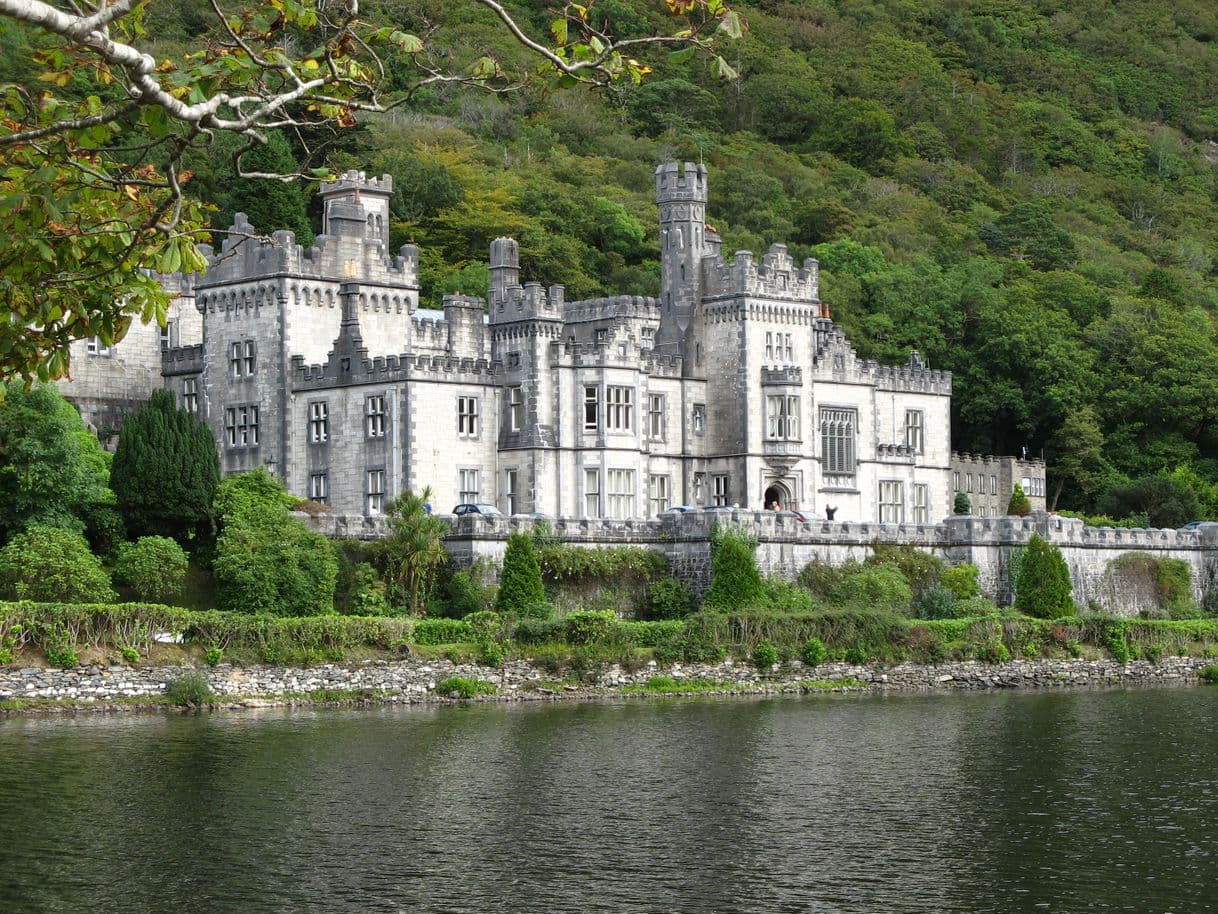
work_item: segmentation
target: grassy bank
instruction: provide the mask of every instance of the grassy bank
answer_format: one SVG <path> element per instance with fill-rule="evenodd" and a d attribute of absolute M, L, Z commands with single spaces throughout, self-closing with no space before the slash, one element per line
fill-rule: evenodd
<path fill-rule="evenodd" d="M 645 662 L 714 662 L 729 656 L 765 665 L 795 659 L 814 665 L 826 661 L 891 664 L 907 661 L 930 664 L 951 660 L 1002 661 L 1015 658 L 1078 657 L 1155 660 L 1168 655 L 1218 656 L 1218 619 L 1156 620 L 1087 616 L 1047 621 L 1014 614 L 939 620 L 917 620 L 878 610 L 830 609 L 800 612 L 701 612 L 679 620 L 647 622 L 617 620 L 611 612 L 574 612 L 555 620 L 533 620 L 480 611 L 464 619 L 328 616 L 288 618 L 194 611 L 150 604 L 89 605 L 0 603 L 0 665 L 44 665 L 69 667 L 90 663 L 164 663 L 179 658 L 215 665 L 223 662 L 297 664 L 418 656 L 480 662 L 493 668 L 510 659 L 527 659 L 556 674 L 576 676 L 608 662 L 637 670 Z"/>

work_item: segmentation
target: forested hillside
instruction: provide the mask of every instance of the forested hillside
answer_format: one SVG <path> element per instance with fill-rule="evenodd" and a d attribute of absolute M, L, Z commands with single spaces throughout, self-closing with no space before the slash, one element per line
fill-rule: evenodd
<path fill-rule="evenodd" d="M 419 90 L 407 106 L 339 132 L 278 137 L 258 154 L 269 168 L 358 167 L 395 177 L 394 243 L 415 241 L 422 247 L 425 297 L 435 306 L 445 291 L 485 289 L 487 242 L 503 233 L 519 238 L 525 278 L 565 283 L 571 298 L 615 292 L 655 294 L 657 282 L 652 172 L 662 158 L 703 159 L 711 169 L 710 215 L 729 251 L 787 242 L 796 258 L 820 257 L 823 295 L 863 356 L 902 362 L 914 346 L 935 366 L 955 371 L 954 442 L 956 449 L 1046 456 L 1060 506 L 1124 515 L 1178 503 L 1181 515 L 1218 513 L 1218 347 L 1216 343 L 1218 228 L 1218 6 L 1208 0 L 916 0 L 733 3 L 749 27 L 724 53 L 740 79 L 724 81 L 704 63 L 661 52 L 645 60 L 655 69 L 637 86 L 626 81 L 600 93 L 548 85 L 495 93 L 453 87 Z M 364 14 L 424 35 L 442 22 L 453 61 L 493 55 L 508 73 L 534 64 L 485 8 L 449 0 L 365 0 Z M 261 231 L 290 226 L 307 239 L 316 220 L 304 194 L 237 179 L 223 156 L 212 154 L 193 163 L 192 191 L 215 205 L 217 228 L 242 208 Z M 643 35 L 666 28 L 659 0 L 596 0 L 592 13 L 614 36 Z M 192 0 L 151 12 L 148 31 L 167 49 L 197 41 Z M 541 3 L 509 5 L 543 35 L 552 16 Z"/>

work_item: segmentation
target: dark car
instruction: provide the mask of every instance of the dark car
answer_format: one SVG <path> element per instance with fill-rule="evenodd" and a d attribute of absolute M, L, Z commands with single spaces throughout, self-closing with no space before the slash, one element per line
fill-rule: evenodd
<path fill-rule="evenodd" d="M 457 505 L 452 512 L 455 516 L 478 515 L 492 517 L 500 517 L 504 514 L 494 505 L 478 503 L 466 503 Z"/>
<path fill-rule="evenodd" d="M 696 507 L 685 505 L 673 505 L 661 511 L 659 516 L 674 514 L 683 514 L 700 510 Z"/>

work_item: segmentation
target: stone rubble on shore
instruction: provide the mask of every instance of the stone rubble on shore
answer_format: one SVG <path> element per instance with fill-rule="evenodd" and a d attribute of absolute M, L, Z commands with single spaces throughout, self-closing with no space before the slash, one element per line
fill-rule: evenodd
<path fill-rule="evenodd" d="M 454 675 L 493 681 L 500 691 L 488 700 L 521 699 L 549 700 L 610 694 L 623 686 L 640 685 L 660 672 L 677 680 L 709 680 L 723 684 L 723 691 L 782 691 L 808 681 L 856 680 L 867 691 L 914 691 L 1017 688 L 1029 689 L 1109 685 L 1146 685 L 1196 682 L 1199 670 L 1213 661 L 1194 657 L 1167 657 L 1156 663 L 1141 660 L 1123 664 L 1113 660 L 1023 660 L 994 664 L 972 661 L 929 666 L 906 663 L 891 667 L 828 663 L 813 668 L 794 661 L 764 675 L 751 665 L 730 660 L 717 664 L 678 664 L 662 669 L 653 662 L 634 672 L 613 664 L 602 670 L 596 683 L 585 687 L 556 684 L 553 675 L 524 661 L 513 661 L 498 669 L 439 660 L 378 661 L 361 664 L 326 664 L 313 667 L 235 666 L 223 664 L 213 668 L 92 666 L 69 669 L 36 668 L 0 669 L 0 699 L 46 700 L 88 707 L 117 703 L 138 706 L 141 697 L 155 703 L 173 681 L 190 672 L 204 672 L 216 697 L 248 707 L 289 703 L 319 692 L 386 702 L 446 701 L 434 691 L 437 682 Z"/>

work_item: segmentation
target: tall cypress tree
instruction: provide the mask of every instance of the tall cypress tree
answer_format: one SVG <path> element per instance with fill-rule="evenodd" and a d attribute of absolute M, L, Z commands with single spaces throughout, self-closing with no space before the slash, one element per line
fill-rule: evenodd
<path fill-rule="evenodd" d="M 126 421 L 122 429 L 111 469 L 110 482 L 130 536 L 165 535 L 184 543 L 210 535 L 212 503 L 219 480 L 219 464 L 216 445 L 209 429 L 191 413 L 177 408 L 172 392 L 161 390 L 153 393 L 149 401 Z"/>

